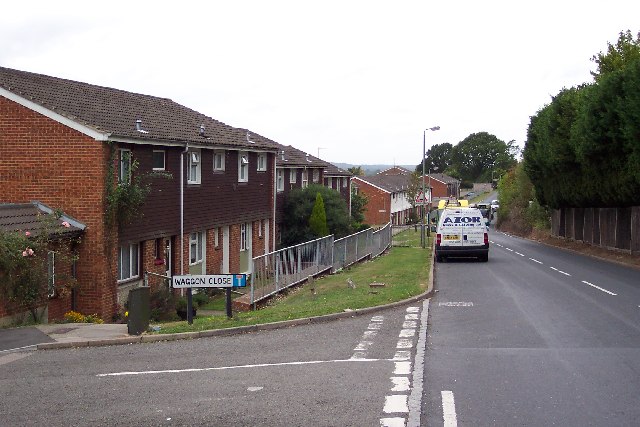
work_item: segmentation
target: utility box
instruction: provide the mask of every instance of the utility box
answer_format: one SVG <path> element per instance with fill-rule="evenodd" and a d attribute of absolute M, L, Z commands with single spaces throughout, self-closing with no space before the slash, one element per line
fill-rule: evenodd
<path fill-rule="evenodd" d="M 148 329 L 150 318 L 150 287 L 140 287 L 130 290 L 128 298 L 128 333 L 131 335 L 139 335 Z"/>

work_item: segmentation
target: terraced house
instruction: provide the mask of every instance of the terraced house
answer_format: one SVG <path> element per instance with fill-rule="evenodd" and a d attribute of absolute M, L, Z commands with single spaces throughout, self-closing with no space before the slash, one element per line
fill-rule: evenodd
<path fill-rule="evenodd" d="M 17 204 L 37 201 L 53 209 L 59 209 L 83 225 L 79 254 L 74 273 L 79 284 L 75 303 L 78 310 L 110 319 L 126 299 L 128 290 L 140 284 L 145 271 L 166 275 L 231 273 L 248 272 L 252 257 L 275 248 L 276 156 L 278 150 L 273 142 L 247 130 L 233 127 L 167 99 L 0 67 L 0 204 Z M 69 300 L 56 297 L 54 291 L 49 302 L 51 319 L 71 308 Z M 306 180 L 323 179 L 312 172 Z M 0 308 L 0 317 L 12 314 Z M 297 179 L 305 179 L 301 169 Z"/>
<path fill-rule="evenodd" d="M 394 225 L 402 225 L 407 223 L 411 217 L 412 210 L 416 210 L 412 206 L 407 194 L 410 183 L 411 172 L 403 168 L 397 167 L 393 167 L 378 173 L 372 176 L 358 176 L 353 178 L 353 182 L 357 192 L 364 194 L 368 200 L 364 214 L 366 223 L 375 226 L 379 226 L 390 222 Z"/>

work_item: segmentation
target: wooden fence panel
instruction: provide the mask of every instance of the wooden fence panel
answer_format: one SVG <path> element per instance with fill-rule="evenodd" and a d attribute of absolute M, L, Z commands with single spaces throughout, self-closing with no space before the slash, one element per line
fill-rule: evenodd
<path fill-rule="evenodd" d="M 583 237 L 583 241 L 586 243 L 593 244 L 593 239 L 594 231 L 593 233 L 594 223 L 593 219 L 594 217 L 594 208 L 585 208 L 584 211 Z"/>
<path fill-rule="evenodd" d="M 630 249 L 632 253 L 636 254 L 640 254 L 640 206 L 631 208 L 631 240 Z"/>
<path fill-rule="evenodd" d="M 601 208 L 600 211 L 601 245 L 608 248 L 615 248 L 616 242 L 616 228 L 617 208 Z"/>
<path fill-rule="evenodd" d="M 617 208 L 616 229 L 616 248 L 626 250 L 631 250 L 631 208 Z"/>

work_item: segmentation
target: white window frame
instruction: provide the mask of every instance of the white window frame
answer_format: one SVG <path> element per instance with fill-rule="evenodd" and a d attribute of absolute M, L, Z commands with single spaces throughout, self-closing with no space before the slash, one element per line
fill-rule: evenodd
<path fill-rule="evenodd" d="M 308 169 L 303 169 L 302 174 L 302 188 L 304 188 L 308 187 Z"/>
<path fill-rule="evenodd" d="M 314 169 L 313 168 L 312 177 L 314 183 L 318 183 L 319 182 L 320 174 L 319 169 Z"/>
<path fill-rule="evenodd" d="M 344 177 L 342 179 L 342 188 L 347 188 L 348 178 Z"/>
<path fill-rule="evenodd" d="M 284 191 L 284 170 L 282 169 L 277 169 L 276 177 L 276 181 L 277 191 L 280 192 Z"/>
<path fill-rule="evenodd" d="M 238 152 L 238 182 L 248 182 L 249 162 L 249 152 Z"/>
<path fill-rule="evenodd" d="M 140 259 L 140 245 L 137 243 L 132 243 L 132 244 L 120 246 L 118 253 L 118 282 L 122 282 L 138 278 L 139 277 Z M 128 261 L 129 265 L 128 267 L 129 273 L 127 277 L 123 276 L 123 253 L 127 250 L 129 259 Z"/>
<path fill-rule="evenodd" d="M 213 170 L 218 172 L 225 171 L 225 151 L 223 150 L 214 150 L 213 159 Z"/>
<path fill-rule="evenodd" d="M 249 223 L 243 223 L 241 224 L 240 233 L 240 251 L 244 251 L 248 250 L 248 230 L 252 227 L 248 227 Z"/>
<path fill-rule="evenodd" d="M 216 228 L 213 228 L 214 239 L 214 248 L 218 248 L 219 246 L 219 230 L 216 226 Z"/>
<path fill-rule="evenodd" d="M 267 157 L 266 153 L 258 153 L 257 158 L 257 171 L 262 172 L 267 171 Z"/>
<path fill-rule="evenodd" d="M 120 149 L 119 171 L 118 180 L 119 183 L 130 184 L 131 182 L 132 156 L 131 149 Z"/>
<path fill-rule="evenodd" d="M 164 150 L 153 150 L 152 158 L 152 170 L 157 171 L 164 171 L 166 168 L 166 151 Z M 162 155 L 162 167 L 155 167 L 155 165 L 153 165 L 154 162 L 156 153 L 161 153 Z"/>
<path fill-rule="evenodd" d="M 262 227 L 264 220 L 259 220 L 258 223 L 258 237 L 261 238 L 262 238 L 263 233 L 262 232 Z"/>
<path fill-rule="evenodd" d="M 188 177 L 187 184 L 201 184 L 201 152 L 199 149 L 195 149 L 188 152 Z"/>
<path fill-rule="evenodd" d="M 292 184 L 296 183 L 297 179 L 297 169 L 295 168 L 291 168 L 289 174 L 289 182 Z"/>
<path fill-rule="evenodd" d="M 195 265 L 202 264 L 204 259 L 204 232 L 191 232 L 189 235 L 189 265 L 191 266 Z"/>
<path fill-rule="evenodd" d="M 56 275 L 55 270 L 55 251 L 48 251 L 47 256 L 47 272 L 48 294 L 49 298 L 55 297 L 56 293 L 55 279 Z"/>

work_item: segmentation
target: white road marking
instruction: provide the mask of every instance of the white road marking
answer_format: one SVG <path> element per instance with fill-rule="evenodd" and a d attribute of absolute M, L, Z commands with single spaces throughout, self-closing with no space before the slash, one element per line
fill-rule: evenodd
<path fill-rule="evenodd" d="M 398 351 L 396 351 L 395 356 L 394 354 L 393 360 L 409 360 L 411 355 L 410 351 L 400 350 Z"/>
<path fill-rule="evenodd" d="M 518 256 L 523 256 L 524 258 L 525 255 L 516 251 L 515 254 L 520 255 Z"/>
<path fill-rule="evenodd" d="M 383 322 L 384 320 L 384 316 L 373 316 L 371 320 L 373 322 Z"/>
<path fill-rule="evenodd" d="M 402 327 L 405 328 L 416 328 L 417 326 L 417 322 L 415 321 L 405 321 Z"/>
<path fill-rule="evenodd" d="M 457 427 L 457 417 L 455 409 L 455 405 L 454 396 L 452 391 L 442 391 L 441 394 L 442 398 L 443 418 L 444 423 L 444 427 Z"/>
<path fill-rule="evenodd" d="M 394 385 L 391 390 L 396 392 L 409 391 L 410 389 L 410 383 L 409 378 L 405 377 L 391 377 L 391 380 Z"/>
<path fill-rule="evenodd" d="M 539 264 L 543 264 L 542 262 L 536 259 L 530 258 L 528 258 L 534 262 L 538 263 Z"/>
<path fill-rule="evenodd" d="M 239 365 L 219 367 L 197 368 L 175 369 L 140 371 L 130 371 L 96 374 L 97 377 L 127 376 L 161 374 L 180 373 L 186 373 L 212 371 L 238 369 L 285 366 L 298 366 L 331 363 L 339 363 L 384 362 L 390 361 L 395 363 L 396 372 L 399 364 L 408 364 L 410 370 L 410 362 L 395 362 L 391 359 L 341 359 L 339 360 L 324 360 L 293 362 L 269 363 L 260 364 Z M 402 367 L 401 370 L 407 369 L 406 367 Z M 403 372 L 397 372 L 399 374 Z"/>
<path fill-rule="evenodd" d="M 251 392 L 253 392 L 258 391 L 263 389 L 263 387 L 256 386 L 254 387 L 248 387 L 247 390 Z"/>
<path fill-rule="evenodd" d="M 515 250 L 508 248 L 504 248 L 507 250 L 512 252 Z"/>
<path fill-rule="evenodd" d="M 367 338 L 372 338 L 376 336 L 377 335 L 377 331 L 373 330 L 365 330 L 363 336 Z"/>
<path fill-rule="evenodd" d="M 380 427 L 405 427 L 405 419 L 401 417 L 394 417 L 392 418 L 384 418 L 380 419 Z"/>
<path fill-rule="evenodd" d="M 420 307 L 408 307 L 406 310 L 406 312 L 411 313 L 419 313 L 420 309 Z"/>
<path fill-rule="evenodd" d="M 558 270 L 558 272 L 562 274 L 567 276 L 571 276 L 572 275 L 561 270 Z"/>
<path fill-rule="evenodd" d="M 452 307 L 468 307 L 473 306 L 473 302 L 439 302 L 439 306 Z"/>
<path fill-rule="evenodd" d="M 369 341 L 361 341 L 354 349 L 354 351 L 365 351 L 369 349 L 373 344 L 373 342 Z"/>
<path fill-rule="evenodd" d="M 613 296 L 617 296 L 617 294 L 600 287 L 591 283 L 586 281 L 582 281 L 582 283 L 584 283 L 599 290 L 604 292 Z"/>
<path fill-rule="evenodd" d="M 350 359 L 351 360 L 366 360 L 368 356 L 368 353 L 365 351 L 361 352 L 354 352 Z"/>
<path fill-rule="evenodd" d="M 385 403 L 383 411 L 388 414 L 389 413 L 409 413 L 408 402 L 408 395 L 389 395 L 385 397 Z"/>
<path fill-rule="evenodd" d="M 396 375 L 407 375 L 411 373 L 411 362 L 401 361 L 397 361 L 399 362 L 394 362 L 395 364 L 395 368 L 393 373 Z"/>
<path fill-rule="evenodd" d="M 379 323 L 370 323 L 367 329 L 372 330 L 380 330 L 381 328 L 381 324 Z"/>
<path fill-rule="evenodd" d="M 496 243 L 495 242 L 491 240 L 489 242 L 492 244 Z"/>
<path fill-rule="evenodd" d="M 415 329 L 402 329 L 399 335 L 400 339 L 401 338 L 413 337 L 415 334 Z"/>
<path fill-rule="evenodd" d="M 413 347 L 413 343 L 412 340 L 408 339 L 399 339 L 397 343 L 396 349 L 397 348 L 401 349 L 406 348 L 411 348 Z"/>
<path fill-rule="evenodd" d="M 554 267 L 551 267 L 549 268 L 555 271 L 558 271 L 558 269 Z"/>
<path fill-rule="evenodd" d="M 414 367 L 412 375 L 412 386 L 409 398 L 409 413 L 407 421 L 407 427 L 421 427 L 421 417 L 423 386 L 424 363 L 426 348 L 427 324 L 429 304 L 428 299 L 423 302 L 423 308 L 421 313 L 421 317 L 416 348 L 416 353 L 414 357 Z"/>
<path fill-rule="evenodd" d="M 501 247 L 505 247 L 503 245 L 496 243 L 496 246 Z"/>
<path fill-rule="evenodd" d="M 410 313 L 412 314 L 406 314 L 405 317 L 406 320 L 417 320 L 419 319 L 418 314 Z"/>

